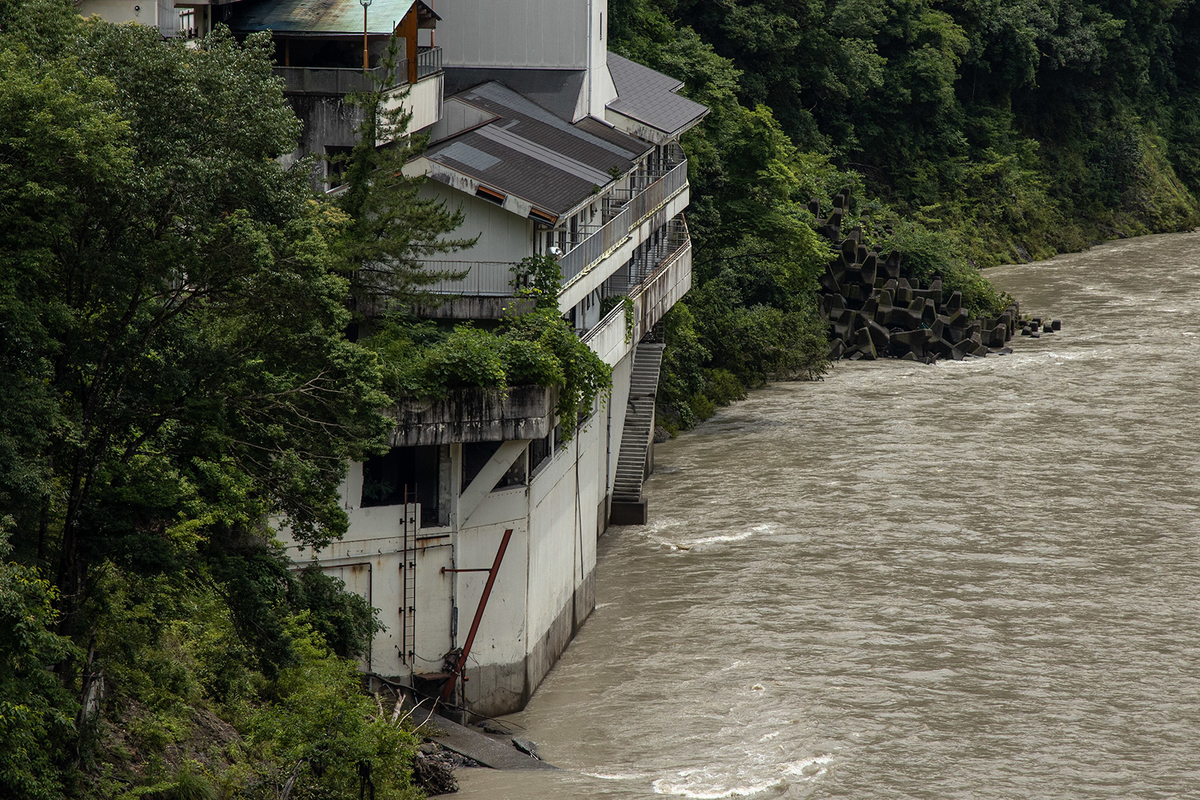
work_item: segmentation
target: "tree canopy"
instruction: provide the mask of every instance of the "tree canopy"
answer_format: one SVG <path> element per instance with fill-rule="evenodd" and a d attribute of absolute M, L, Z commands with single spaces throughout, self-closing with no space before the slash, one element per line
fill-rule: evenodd
<path fill-rule="evenodd" d="M 802 336 L 795 315 L 811 306 L 811 293 L 799 288 L 824 257 L 798 230 L 814 221 L 803 205 L 852 189 L 846 228 L 860 224 L 873 244 L 919 249 L 921 261 L 981 309 L 1000 299 L 976 268 L 1052 255 L 1114 237 L 1191 228 L 1200 222 L 1200 128 L 1200 72 L 1193 54 L 1199 16 L 1194 2 L 1175 0 L 1150 5 L 1099 0 L 821 0 L 799 3 L 776 0 L 613 0 L 610 47 L 685 82 L 684 92 L 713 109 L 703 125 L 686 137 L 693 191 L 688 220 L 695 240 L 696 285 L 668 329 L 677 333 L 665 356 L 664 416 L 687 425 L 712 403 L 737 394 L 736 386 L 787 372 L 787 365 L 814 364 L 819 336 Z M 790 276 L 773 297 L 762 290 L 783 274 Z M 761 326 L 739 327 L 756 314 Z"/>
<path fill-rule="evenodd" d="M 367 647 L 375 625 L 370 607 L 318 572 L 296 576 L 272 542 L 271 526 L 286 526 L 298 540 L 319 546 L 347 528 L 338 490 L 350 461 L 379 447 L 389 426 L 380 357 L 346 339 L 350 286 L 341 251 L 354 220 L 311 194 L 306 165 L 286 166 L 300 127 L 272 71 L 272 45 L 265 34 L 238 41 L 221 29 L 194 46 L 162 40 L 155 29 L 83 19 L 63 0 L 8 0 L 0 4 L 0 368 L 0 560 L 0 651 L 0 795 L 114 797 L 136 784 L 150 791 L 224 779 L 250 795 L 268 795 L 273 777 L 295 771 L 296 798 L 329 791 L 336 776 L 305 772 L 313 758 L 278 749 L 300 735 L 309 749 L 322 747 L 320 736 L 256 727 L 249 709 L 281 705 L 303 714 L 335 694 L 343 705 L 357 703 L 353 667 L 336 666 Z M 389 720 L 350 715 L 331 736 L 357 738 L 361 757 L 376 764 L 380 797 L 407 793 L 406 740 Z M 157 755 L 167 743 L 180 742 L 204 715 L 233 724 L 245 737 L 242 763 L 163 766 Z M 134 752 L 111 743 L 103 721 L 121 718 Z M 321 682 L 299 687 L 296 674 L 315 674 Z"/>

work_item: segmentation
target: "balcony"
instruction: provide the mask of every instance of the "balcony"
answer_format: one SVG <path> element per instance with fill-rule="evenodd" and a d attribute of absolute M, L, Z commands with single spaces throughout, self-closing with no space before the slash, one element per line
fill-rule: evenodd
<path fill-rule="evenodd" d="M 633 327 L 627 334 L 624 306 L 618 305 L 580 338 L 607 363 L 613 366 L 660 321 L 662 317 L 691 287 L 692 247 L 685 220 L 681 218 L 670 223 L 667 236 L 652 246 L 641 249 L 632 261 L 628 280 L 614 280 L 610 287 L 610 294 L 628 294 L 633 304 Z"/>
<path fill-rule="evenodd" d="M 589 271 L 624 245 L 629 245 L 630 236 L 688 187 L 687 164 L 685 160 L 671 166 L 661 175 L 648 174 L 630 176 L 635 187 L 640 182 L 645 186 L 640 191 L 635 188 L 623 190 L 631 193 L 631 198 L 614 203 L 612 218 L 587 236 L 559 259 L 564 289 L 580 276 Z M 461 278 L 441 281 L 426 288 L 431 293 L 471 296 L 512 297 L 512 264 L 503 262 L 431 260 L 427 264 L 432 268 L 463 272 Z"/>
<path fill-rule="evenodd" d="M 388 71 L 384 66 L 366 70 L 359 68 L 278 66 L 272 71 L 284 80 L 284 92 L 291 94 L 329 96 L 343 96 L 349 93 L 371 91 L 388 80 Z M 395 82 L 387 88 L 387 92 L 442 72 L 442 48 L 434 47 L 421 50 L 412 64 L 408 59 L 399 60 L 395 70 Z"/>
<path fill-rule="evenodd" d="M 577 276 L 590 269 L 614 250 L 643 222 L 683 190 L 687 185 L 687 163 L 684 159 L 622 204 L 610 220 L 567 252 L 560 260 L 564 286 Z"/>

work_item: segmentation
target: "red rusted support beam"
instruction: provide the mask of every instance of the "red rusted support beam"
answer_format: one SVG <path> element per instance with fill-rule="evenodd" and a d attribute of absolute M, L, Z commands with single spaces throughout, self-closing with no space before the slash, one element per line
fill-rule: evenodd
<path fill-rule="evenodd" d="M 506 529 L 504 533 L 492 567 L 488 571 L 489 575 L 482 594 L 466 641 L 454 670 L 443 688 L 441 695 L 442 702 L 448 702 L 452 696 L 456 681 L 465 669 L 468 657 L 476 635 L 498 572 L 514 529 Z"/>

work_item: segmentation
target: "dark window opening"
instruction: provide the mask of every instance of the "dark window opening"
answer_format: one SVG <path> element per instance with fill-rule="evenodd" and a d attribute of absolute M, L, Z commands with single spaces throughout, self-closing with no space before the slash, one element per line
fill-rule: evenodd
<path fill-rule="evenodd" d="M 345 183 L 344 177 L 353 148 L 340 146 L 327 146 L 324 148 L 326 159 L 326 182 L 330 190 Z"/>
<path fill-rule="evenodd" d="M 529 464 L 530 472 L 536 472 L 539 468 L 550 456 L 552 451 L 553 433 L 544 438 L 531 441 L 529 449 Z"/>
<path fill-rule="evenodd" d="M 438 525 L 439 480 L 440 470 L 439 447 L 435 446 L 393 447 L 386 455 L 370 457 L 364 464 L 361 507 L 400 505 L 404 502 L 406 488 L 409 502 L 416 502 L 422 505 L 421 526 L 434 527 Z"/>
<path fill-rule="evenodd" d="M 467 443 L 463 445 L 462 472 L 462 478 L 461 491 L 466 489 L 500 447 L 501 441 L 489 442 Z"/>
<path fill-rule="evenodd" d="M 506 199 L 506 195 L 500 193 L 481 185 L 476 189 L 476 196 L 480 198 L 498 205 L 503 205 Z"/>
<path fill-rule="evenodd" d="M 462 479 L 462 490 L 463 492 L 478 475 L 486 464 L 499 449 L 501 442 L 464 443 L 463 450 Z M 506 472 L 490 490 L 494 490 L 524 485 L 527 481 L 527 451 L 523 451 Z"/>
<path fill-rule="evenodd" d="M 495 489 L 507 488 L 521 486 L 527 483 L 526 469 L 527 457 L 527 451 L 523 451 L 508 470 L 496 484 Z"/>

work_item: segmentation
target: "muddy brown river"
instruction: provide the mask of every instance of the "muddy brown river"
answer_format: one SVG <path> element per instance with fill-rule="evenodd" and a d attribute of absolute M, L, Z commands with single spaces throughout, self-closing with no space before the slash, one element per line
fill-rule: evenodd
<path fill-rule="evenodd" d="M 840 363 L 823 382 L 774 384 L 656 450 L 657 473 L 647 482 L 651 525 L 611 529 L 601 542 L 597 609 L 523 713 L 500 720 L 564 770 L 556 773 L 459 772 L 463 798 L 729 798 L 1200 798 L 1200 233 L 1131 239 L 1045 262 L 994 269 L 989 277 L 1022 301 L 1022 311 L 1063 319 L 1061 333 L 1014 341 L 1014 355 L 925 367 L 905 362 Z"/>

